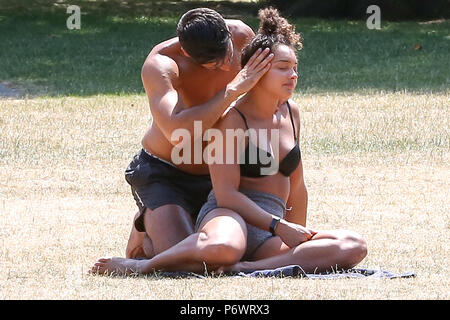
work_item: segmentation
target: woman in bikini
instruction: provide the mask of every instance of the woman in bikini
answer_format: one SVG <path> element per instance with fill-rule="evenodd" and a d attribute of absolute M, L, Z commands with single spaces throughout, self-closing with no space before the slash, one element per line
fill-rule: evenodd
<path fill-rule="evenodd" d="M 246 133 L 243 140 L 236 135 L 232 144 L 223 144 L 223 148 L 218 150 L 209 166 L 213 188 L 199 213 L 196 223 L 196 232 L 172 247 L 148 260 L 137 260 L 118 258 L 99 259 L 92 269 L 93 273 L 150 273 L 156 270 L 201 272 L 205 270 L 236 271 L 247 271 L 269 269 L 290 265 L 299 265 L 306 273 L 353 268 L 367 255 L 365 240 L 355 232 L 345 230 L 317 231 L 305 227 L 304 214 L 300 214 L 306 207 L 307 199 L 299 196 L 304 185 L 299 138 L 300 123 L 298 106 L 290 98 L 294 92 L 298 79 L 296 50 L 301 48 L 301 38 L 287 20 L 281 17 L 276 9 L 267 8 L 259 11 L 261 23 L 258 34 L 243 51 L 241 63 L 243 67 L 256 51 L 268 48 L 274 56 L 269 70 L 252 90 L 240 99 L 224 115 L 214 128 L 224 136 L 229 131 Z"/>

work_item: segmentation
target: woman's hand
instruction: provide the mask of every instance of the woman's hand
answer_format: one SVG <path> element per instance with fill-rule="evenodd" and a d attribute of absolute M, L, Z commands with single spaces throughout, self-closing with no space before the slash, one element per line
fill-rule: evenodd
<path fill-rule="evenodd" d="M 275 229 L 275 234 L 279 236 L 283 242 L 291 248 L 292 248 L 302 243 L 311 239 L 317 232 L 297 224 L 289 222 L 283 219 L 281 219 Z"/>

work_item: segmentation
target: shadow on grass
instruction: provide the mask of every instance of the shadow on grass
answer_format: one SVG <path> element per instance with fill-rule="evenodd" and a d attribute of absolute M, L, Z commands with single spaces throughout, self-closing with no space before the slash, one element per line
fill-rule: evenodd
<path fill-rule="evenodd" d="M 66 25 L 68 1 L 34 1 L 32 5 L 24 1 L 0 0 L 0 80 L 19 85 L 29 94 L 54 96 L 67 95 L 86 96 L 100 94 L 128 94 L 143 93 L 140 71 L 145 58 L 155 44 L 174 36 L 177 22 L 181 14 L 192 7 L 207 6 L 219 11 L 227 18 L 239 18 L 256 30 L 258 25 L 256 15 L 259 5 L 252 3 L 238 3 L 202 1 L 175 2 L 167 1 L 70 1 L 70 4 L 79 4 L 82 13 L 80 30 L 68 30 Z M 304 37 L 304 48 L 299 54 L 300 92 L 315 92 L 377 90 L 441 91 L 449 88 L 449 68 L 447 54 L 450 48 L 449 22 L 422 24 L 416 22 L 382 23 L 382 30 L 368 30 L 364 21 L 342 21 L 304 18 L 291 20 Z M 421 50 L 413 50 L 416 44 L 421 44 Z"/>

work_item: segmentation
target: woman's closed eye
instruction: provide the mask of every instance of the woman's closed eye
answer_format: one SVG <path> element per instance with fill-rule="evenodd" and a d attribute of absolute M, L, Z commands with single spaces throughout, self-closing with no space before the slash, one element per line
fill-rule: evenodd
<path fill-rule="evenodd" d="M 282 64 L 277 67 L 280 70 L 286 70 L 293 69 L 296 73 L 297 71 L 297 64 L 294 65 Z"/>

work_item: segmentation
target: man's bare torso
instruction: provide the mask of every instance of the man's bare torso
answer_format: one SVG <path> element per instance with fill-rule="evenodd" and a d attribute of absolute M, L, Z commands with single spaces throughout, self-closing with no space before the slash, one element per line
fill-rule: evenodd
<path fill-rule="evenodd" d="M 234 50 L 230 71 L 224 71 L 219 69 L 213 70 L 207 69 L 196 63 L 190 58 L 183 54 L 178 38 L 173 38 L 163 42 L 154 47 L 148 56 L 144 65 L 156 55 L 162 55 L 168 57 L 174 61 L 177 65 L 179 74 L 176 81 L 171 82 L 173 87 L 184 102 L 187 108 L 204 103 L 212 98 L 228 84 L 236 75 L 240 70 L 241 50 L 250 40 L 246 25 L 239 21 L 235 20 L 226 20 L 228 26 L 232 34 Z M 173 146 L 167 139 L 155 121 L 152 122 L 141 142 L 143 147 L 151 153 L 163 159 L 171 162 L 171 154 Z M 188 173 L 199 175 L 200 174 L 208 174 L 208 165 L 202 161 L 202 164 L 194 164 L 194 141 L 191 141 L 191 150 L 192 158 L 189 164 L 181 164 L 176 167 Z M 203 148 L 206 148 L 207 142 L 202 142 Z"/>

